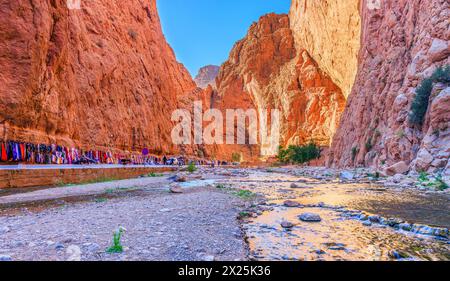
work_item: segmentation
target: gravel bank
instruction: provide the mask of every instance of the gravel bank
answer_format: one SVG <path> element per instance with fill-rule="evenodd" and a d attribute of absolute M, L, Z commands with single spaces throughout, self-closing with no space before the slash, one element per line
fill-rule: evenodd
<path fill-rule="evenodd" d="M 185 261 L 196 260 L 245 260 L 248 252 L 238 221 L 236 217 L 244 207 L 244 203 L 239 199 L 212 188 L 196 188 L 187 190 L 182 194 L 171 194 L 162 189 L 141 191 L 139 195 L 126 195 L 116 198 L 69 204 L 35 213 L 25 212 L 19 215 L 0 217 L 0 256 L 6 260 L 94 260 L 165 260 L 172 261 L 181 260 Z M 113 231 L 123 226 L 126 230 L 121 241 L 125 250 L 122 254 L 109 254 L 105 251 L 111 244 Z"/>

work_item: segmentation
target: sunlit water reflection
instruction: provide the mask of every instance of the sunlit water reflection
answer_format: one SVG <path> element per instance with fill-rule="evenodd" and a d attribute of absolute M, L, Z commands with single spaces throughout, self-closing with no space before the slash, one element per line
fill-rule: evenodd
<path fill-rule="evenodd" d="M 370 184 L 353 184 L 323 183 L 313 180 L 284 174 L 253 172 L 247 178 L 235 178 L 227 182 L 263 195 L 269 200 L 268 204 L 273 205 L 273 210 L 265 212 L 256 218 L 249 219 L 245 226 L 249 241 L 252 256 L 258 260 L 392 260 L 392 251 L 402 253 L 406 259 L 421 260 L 450 260 L 450 246 L 448 241 L 426 236 L 421 236 L 379 225 L 365 226 L 358 220 L 344 218 L 335 210 L 323 208 L 290 208 L 282 206 L 285 200 L 293 200 L 305 205 L 317 204 L 321 202 L 329 205 L 364 211 L 382 216 L 399 218 L 409 222 L 450 228 L 450 197 L 445 194 L 424 194 L 419 191 L 397 191 Z M 306 212 L 319 214 L 323 220 L 317 223 L 303 222 L 298 219 L 299 215 Z M 291 222 L 296 226 L 289 230 L 283 229 L 280 224 L 283 220 Z M 305 188 L 293 189 L 289 187 L 294 182 Z"/>

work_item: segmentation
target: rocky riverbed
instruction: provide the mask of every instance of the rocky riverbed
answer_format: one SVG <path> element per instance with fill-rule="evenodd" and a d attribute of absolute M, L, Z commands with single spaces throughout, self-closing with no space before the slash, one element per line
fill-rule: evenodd
<path fill-rule="evenodd" d="M 256 260 L 450 260 L 449 230 L 450 222 L 450 197 L 447 191 L 431 191 L 425 192 L 412 186 L 384 184 L 393 179 L 371 179 L 371 175 L 362 177 L 363 171 L 331 171 L 326 169 L 306 168 L 302 169 L 294 168 L 252 170 L 247 177 L 228 182 L 229 186 L 239 186 L 263 197 L 267 200 L 262 206 L 256 206 L 249 210 L 248 218 L 243 221 L 251 251 L 249 259 Z"/>
<path fill-rule="evenodd" d="M 404 177 L 412 184 L 395 183 L 393 178 L 378 177 L 365 170 L 340 171 L 321 168 L 308 168 L 288 167 L 284 168 L 236 169 L 201 169 L 194 173 L 180 172 L 156 178 L 144 178 L 115 182 L 41 190 L 22 190 L 16 194 L 0 194 L 0 227 L 0 260 L 7 260 L 450 260 L 449 228 L 450 224 L 450 196 L 448 191 L 422 190 L 414 177 Z M 125 228 L 122 239 L 123 253 L 106 253 L 112 242 L 113 230 Z M 52 194 L 58 194 L 57 199 L 52 199 Z"/>

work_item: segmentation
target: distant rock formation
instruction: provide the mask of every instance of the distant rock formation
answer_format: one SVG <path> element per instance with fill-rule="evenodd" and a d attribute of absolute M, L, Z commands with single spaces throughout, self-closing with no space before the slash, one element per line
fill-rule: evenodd
<path fill-rule="evenodd" d="M 208 85 L 214 86 L 215 88 L 216 84 L 215 80 L 219 72 L 220 68 L 219 66 L 211 65 L 207 65 L 209 66 L 201 67 L 197 75 L 194 80 L 196 82 L 197 86 L 203 89 L 206 89 Z"/>

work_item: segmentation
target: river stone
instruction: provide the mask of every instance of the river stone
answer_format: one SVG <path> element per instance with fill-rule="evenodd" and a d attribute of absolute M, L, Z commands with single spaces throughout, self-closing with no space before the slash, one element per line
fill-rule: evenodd
<path fill-rule="evenodd" d="M 372 215 L 374 216 L 369 216 L 368 218 L 370 222 L 375 223 L 380 223 L 381 219 L 380 216 Z"/>
<path fill-rule="evenodd" d="M 400 224 L 404 222 L 403 220 L 396 218 L 390 218 L 385 221 L 386 225 L 390 226 L 391 227 L 396 227 L 400 225 Z"/>
<path fill-rule="evenodd" d="M 7 255 L 0 255 L 0 262 L 12 261 L 12 260 L 11 256 Z"/>
<path fill-rule="evenodd" d="M 406 231 L 411 231 L 412 227 L 412 225 L 408 223 L 403 223 L 399 224 L 399 229 Z"/>
<path fill-rule="evenodd" d="M 368 220 L 368 216 L 366 214 L 362 214 L 359 216 L 359 220 L 363 221 L 367 221 Z"/>
<path fill-rule="evenodd" d="M 301 221 L 308 222 L 320 222 L 322 220 L 320 216 L 318 214 L 310 213 L 303 213 L 298 217 Z"/>
<path fill-rule="evenodd" d="M 416 169 L 427 170 L 430 166 L 433 160 L 434 160 L 433 156 L 429 153 L 427 149 L 423 148 L 419 151 L 419 152 L 416 159 Z"/>
<path fill-rule="evenodd" d="M 170 187 L 170 192 L 175 194 L 179 194 L 183 193 L 183 189 L 179 186 L 174 186 Z"/>
<path fill-rule="evenodd" d="M 388 256 L 393 259 L 402 259 L 410 257 L 405 253 L 394 250 L 390 250 L 388 253 Z"/>
<path fill-rule="evenodd" d="M 366 220 L 366 222 L 365 220 L 362 224 L 365 226 L 369 226 L 367 227 L 372 226 L 372 223 L 371 222 Z"/>
<path fill-rule="evenodd" d="M 187 178 L 183 176 L 177 176 L 175 179 L 176 182 L 186 182 L 187 180 Z"/>
<path fill-rule="evenodd" d="M 80 247 L 79 247 L 76 245 L 71 245 L 67 248 L 66 253 L 69 257 L 65 260 L 68 261 L 81 261 L 81 255 L 82 253 Z"/>
<path fill-rule="evenodd" d="M 281 221 L 281 226 L 286 229 L 290 229 L 294 227 L 294 224 L 290 222 L 284 221 L 282 223 Z"/>
<path fill-rule="evenodd" d="M 215 257 L 211 255 L 207 255 L 203 257 L 202 260 L 207 262 L 211 262 L 215 261 Z"/>
<path fill-rule="evenodd" d="M 353 173 L 346 171 L 342 172 L 340 174 L 340 179 L 343 180 L 353 180 L 355 177 Z"/>
<path fill-rule="evenodd" d="M 409 166 L 403 161 L 401 161 L 389 167 L 385 170 L 385 173 L 390 176 L 393 176 L 397 174 L 406 174 L 409 170 Z"/>
<path fill-rule="evenodd" d="M 294 208 L 302 206 L 301 205 L 301 204 L 295 201 L 289 200 L 286 201 L 282 204 L 286 207 Z"/>
<path fill-rule="evenodd" d="M 449 234 L 449 230 L 446 228 L 439 228 L 435 227 L 437 228 L 433 228 L 433 235 L 441 237 L 448 238 Z"/>
<path fill-rule="evenodd" d="M 98 244 L 94 243 L 84 243 L 83 245 L 83 249 L 84 249 L 89 252 L 97 252 L 100 248 L 100 246 Z"/>
<path fill-rule="evenodd" d="M 10 228 L 6 226 L 2 226 L 4 227 L 0 227 L 0 235 L 8 233 L 10 230 Z"/>
<path fill-rule="evenodd" d="M 321 249 L 320 249 L 318 250 L 317 250 L 314 252 L 318 255 L 323 255 L 327 253 L 323 250 Z"/>
<path fill-rule="evenodd" d="M 346 250 L 345 245 L 346 247 L 346 245 L 342 243 L 338 243 L 333 242 L 329 243 L 325 243 L 323 244 L 327 246 L 329 250 L 339 251 Z"/>
<path fill-rule="evenodd" d="M 302 186 L 296 183 L 292 183 L 290 186 L 290 188 L 295 189 L 307 188 L 309 187 L 303 186 Z"/>

